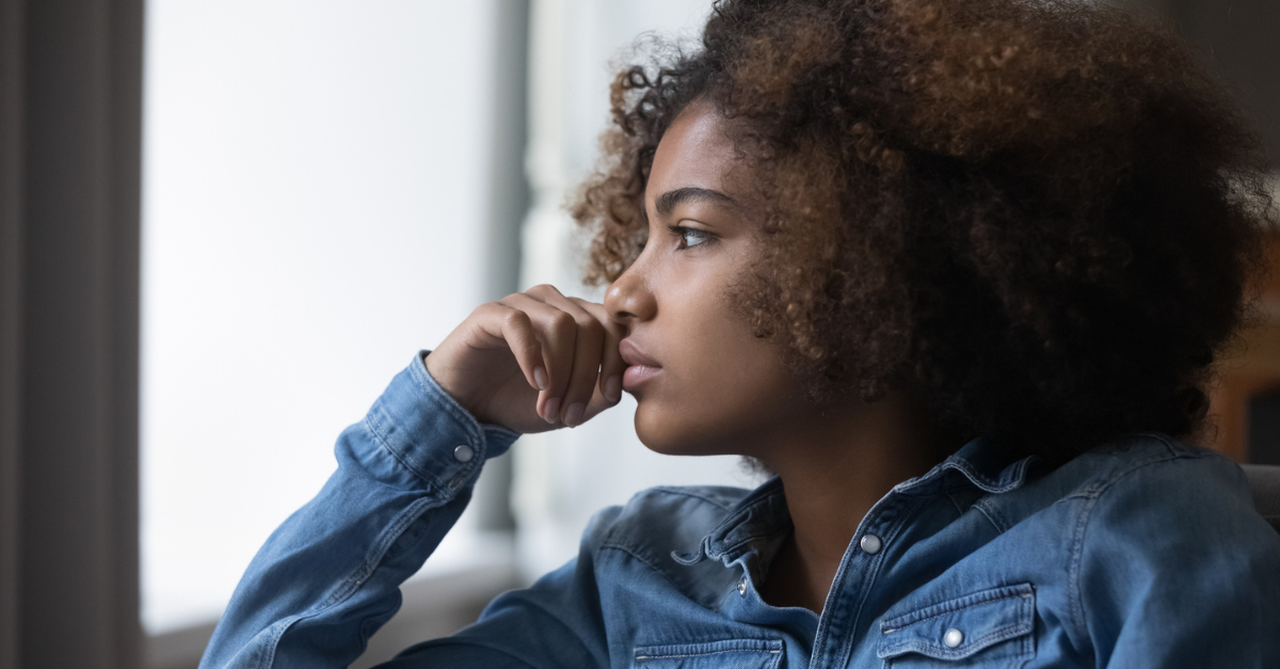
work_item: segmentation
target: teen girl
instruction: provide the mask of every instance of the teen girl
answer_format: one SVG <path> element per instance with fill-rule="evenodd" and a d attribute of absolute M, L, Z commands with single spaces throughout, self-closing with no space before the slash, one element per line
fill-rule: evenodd
<path fill-rule="evenodd" d="M 777 475 L 754 491 L 722 488 L 654 489 L 598 514 L 584 532 L 578 558 L 529 587 L 497 597 L 473 626 L 405 650 L 389 667 L 1280 667 L 1280 537 L 1254 512 L 1241 470 L 1221 455 L 1191 445 L 1204 426 L 1209 365 L 1246 313 L 1245 286 L 1259 263 L 1258 232 L 1275 221 L 1259 146 L 1220 90 L 1179 42 L 1095 3 L 1042 0 L 728 0 L 716 3 L 699 50 L 617 76 L 601 172 L 583 187 L 573 212 L 595 234 L 588 275 L 611 283 L 600 305 L 541 286 L 480 307 L 431 352 L 417 356 L 337 446 L 338 470 L 317 497 L 278 529 L 251 564 L 206 653 L 202 667 L 346 667 L 399 605 L 398 585 L 419 568 L 463 510 L 481 467 L 523 433 L 577 426 L 632 392 L 638 401 L 634 427 L 647 447 L 669 455 L 742 454 Z"/>

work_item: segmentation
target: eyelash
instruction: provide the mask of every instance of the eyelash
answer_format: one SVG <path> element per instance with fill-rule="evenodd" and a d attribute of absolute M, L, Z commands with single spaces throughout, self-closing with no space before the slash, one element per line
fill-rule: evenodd
<path fill-rule="evenodd" d="M 676 250 L 686 250 L 703 246 L 715 241 L 716 237 L 713 233 L 701 229 L 678 225 L 670 225 L 668 228 L 672 235 L 680 239 L 680 245 Z M 648 243 L 648 236 L 643 240 L 637 242 L 636 247 L 637 254 L 642 253 Z M 699 240 L 696 244 L 688 244 L 687 236 L 692 235 Z"/>

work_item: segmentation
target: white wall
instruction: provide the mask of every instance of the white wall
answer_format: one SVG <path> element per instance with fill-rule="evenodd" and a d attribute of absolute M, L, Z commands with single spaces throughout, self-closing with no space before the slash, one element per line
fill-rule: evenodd
<path fill-rule="evenodd" d="M 150 0 L 147 5 L 143 231 L 142 510 L 143 616 L 147 632 L 155 633 L 216 618 L 249 559 L 276 525 L 317 491 L 334 467 L 332 443 L 342 428 L 359 419 L 388 381 L 421 349 L 433 346 L 480 301 L 483 288 L 486 180 L 489 169 L 495 0 L 461 2 L 298 0 Z M 448 545 L 431 567 L 448 568 Z M 445 541 L 455 544 L 466 539 L 460 531 Z"/>

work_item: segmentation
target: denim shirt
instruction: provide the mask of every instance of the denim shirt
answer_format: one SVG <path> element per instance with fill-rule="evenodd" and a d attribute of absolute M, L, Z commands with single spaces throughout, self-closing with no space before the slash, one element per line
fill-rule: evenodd
<path fill-rule="evenodd" d="M 477 622 L 450 637 L 415 644 L 384 667 L 537 668 L 635 667 L 649 669 L 897 667 L 1280 667 L 1280 537 L 1254 510 L 1242 471 L 1226 457 L 1155 434 L 1139 434 L 1050 470 L 1032 457 L 1009 462 L 983 439 L 974 440 L 926 474 L 895 486 L 863 519 L 844 556 L 820 616 L 806 609 L 771 607 L 758 593 L 770 559 L 791 528 L 782 486 L 775 478 L 753 491 L 720 487 L 655 488 L 597 514 L 585 530 L 577 558 L 528 587 L 496 597 Z M 361 654 L 370 635 L 400 607 L 399 584 L 418 570 L 459 516 L 485 460 L 503 454 L 519 435 L 507 429 L 479 424 L 431 379 L 420 357 L 394 379 L 361 422 L 345 430 L 336 444 L 338 468 L 321 492 L 277 529 L 250 564 L 207 649 L 200 667 L 345 667 Z"/>

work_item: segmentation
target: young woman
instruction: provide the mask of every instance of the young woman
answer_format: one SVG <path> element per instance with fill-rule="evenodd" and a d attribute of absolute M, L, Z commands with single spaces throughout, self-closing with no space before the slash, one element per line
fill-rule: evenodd
<path fill-rule="evenodd" d="M 719 488 L 654 489 L 598 514 L 585 531 L 578 558 L 529 587 L 494 599 L 478 622 L 451 637 L 414 645 L 387 667 L 1280 667 L 1280 537 L 1254 512 L 1241 470 L 1222 455 L 1190 445 L 1205 426 L 1204 384 L 1215 355 L 1247 312 L 1244 287 L 1259 263 L 1258 230 L 1276 222 L 1258 146 L 1219 89 L 1178 42 L 1093 3 L 1040 0 L 728 0 L 716 3 L 700 50 L 618 75 L 602 171 L 582 189 L 574 214 L 595 232 L 589 275 L 611 283 L 600 305 L 541 286 L 480 307 L 431 353 L 419 355 L 337 445 L 338 470 L 320 494 L 276 531 L 249 568 L 205 655 L 204 667 L 345 667 L 399 605 L 398 585 L 419 568 L 462 511 L 483 462 L 504 452 L 520 433 L 577 426 L 631 392 L 639 402 L 634 425 L 645 446 L 667 454 L 742 454 L 777 475 L 754 491 Z"/>

